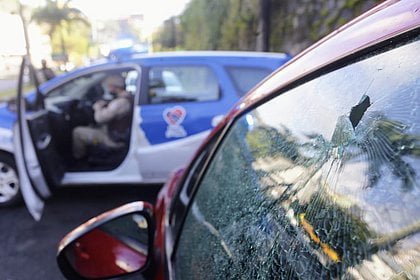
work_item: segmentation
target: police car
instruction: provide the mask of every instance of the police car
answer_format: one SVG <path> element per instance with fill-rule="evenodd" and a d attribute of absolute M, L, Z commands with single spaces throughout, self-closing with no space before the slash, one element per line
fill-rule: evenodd
<path fill-rule="evenodd" d="M 35 91 L 26 95 L 19 93 L 16 104 L 6 103 L 0 104 L 0 205 L 16 204 L 21 192 L 30 209 L 42 209 L 42 201 L 50 196 L 55 188 L 76 185 L 105 184 L 163 183 L 172 169 L 187 162 L 201 142 L 233 104 L 244 94 L 273 71 L 290 59 L 289 55 L 268 53 L 222 52 L 177 52 L 134 55 L 101 63 L 80 69 L 58 77 L 43 84 Z M 89 157 L 82 163 L 75 163 L 72 158 L 71 139 L 72 130 L 78 126 L 95 126 L 92 106 L 97 100 L 111 98 L 104 88 L 103 81 L 108 75 L 119 75 L 125 79 L 125 90 L 132 94 L 134 102 L 130 132 L 123 146 L 111 149 L 96 144 L 89 147 Z M 28 64 L 22 63 L 20 81 Z M 32 211 L 38 218 L 40 211 Z"/>

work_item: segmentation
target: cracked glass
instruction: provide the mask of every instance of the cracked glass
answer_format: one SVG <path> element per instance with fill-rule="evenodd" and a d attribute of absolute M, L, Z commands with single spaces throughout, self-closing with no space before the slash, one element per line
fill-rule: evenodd
<path fill-rule="evenodd" d="M 419 115 L 420 67 L 419 63 L 420 43 L 417 39 L 403 45 L 370 55 L 354 63 L 310 81 L 271 100 L 238 119 L 229 131 L 212 160 L 198 188 L 182 229 L 175 257 L 175 268 L 177 279 L 415 279 L 420 279 L 420 191 L 419 184 L 420 162 L 420 138 Z"/>

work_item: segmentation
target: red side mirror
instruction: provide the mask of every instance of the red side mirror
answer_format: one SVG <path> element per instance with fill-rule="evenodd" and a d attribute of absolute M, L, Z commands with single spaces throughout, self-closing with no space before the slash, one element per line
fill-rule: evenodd
<path fill-rule="evenodd" d="M 57 260 L 61 270 L 68 279 L 100 279 L 120 276 L 140 271 L 147 267 L 151 255 L 151 251 L 153 244 L 153 231 L 151 215 L 152 206 L 146 203 L 140 202 L 135 202 L 105 213 L 85 223 L 66 236 L 60 243 Z"/>

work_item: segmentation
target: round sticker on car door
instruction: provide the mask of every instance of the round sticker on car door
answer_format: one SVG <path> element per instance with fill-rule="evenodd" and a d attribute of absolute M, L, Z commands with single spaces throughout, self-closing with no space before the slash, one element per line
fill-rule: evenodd
<path fill-rule="evenodd" d="M 182 124 L 186 116 L 186 111 L 184 107 L 179 106 L 175 106 L 170 108 L 165 109 L 163 113 L 163 117 L 168 126 L 165 133 L 165 137 L 168 138 L 181 138 L 187 136 L 187 133 Z"/>

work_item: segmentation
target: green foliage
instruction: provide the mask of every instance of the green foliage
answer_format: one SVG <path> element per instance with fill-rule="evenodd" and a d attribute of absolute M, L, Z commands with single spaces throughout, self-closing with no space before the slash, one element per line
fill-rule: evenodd
<path fill-rule="evenodd" d="M 252 154 L 256 159 L 270 157 L 282 157 L 287 159 L 293 162 L 297 162 L 300 158 L 301 161 L 303 157 L 299 154 L 298 150 L 299 146 L 297 139 L 294 138 L 289 130 L 285 127 L 282 128 L 283 132 L 281 133 L 277 130 L 270 127 L 259 126 L 259 127 L 248 133 L 246 137 L 247 144 L 248 144 Z"/>
<path fill-rule="evenodd" d="M 256 38 L 258 30 L 258 0 L 232 0 L 230 2 L 228 16 L 226 19 L 221 32 L 222 36 L 220 40 L 222 49 L 233 50 L 255 50 L 256 44 Z"/>
<path fill-rule="evenodd" d="M 83 23 L 88 26 L 89 24 L 88 20 L 84 16 L 80 10 L 73 8 L 69 5 L 70 1 L 65 1 L 63 4 L 59 1 L 47 0 L 46 5 L 42 7 L 35 10 L 34 11 L 31 19 L 40 24 L 46 24 L 49 28 L 49 34 L 54 33 L 55 29 L 65 23 L 68 23 L 74 21 L 78 21 Z"/>
<path fill-rule="evenodd" d="M 87 19 L 80 10 L 71 7 L 69 0 L 65 1 L 59 1 L 47 0 L 45 6 L 35 9 L 32 15 L 32 20 L 39 24 L 47 27 L 47 32 L 52 42 L 53 52 L 78 57 L 87 52 L 89 43 L 89 36 L 90 32 L 89 27 L 90 25 Z"/>
<path fill-rule="evenodd" d="M 154 36 L 155 43 L 160 49 L 215 50 L 256 50 L 259 30 L 261 0 L 192 0 L 178 19 L 174 21 L 175 25 L 169 28 L 166 23 Z M 271 0 L 270 17 L 270 50 L 275 51 L 285 51 L 293 54 L 298 52 L 363 12 L 374 6 L 380 0 L 341 0 L 333 1 L 317 0 L 313 1 L 303 0 L 289 1 Z"/>
<path fill-rule="evenodd" d="M 180 18 L 181 29 L 183 33 L 184 45 L 185 49 L 195 49 L 199 50 L 206 49 L 219 49 L 219 45 L 221 33 L 221 29 L 223 28 L 223 22 L 227 16 L 227 11 L 231 1 L 227 0 L 195 0 L 190 2 L 186 9 Z"/>
<path fill-rule="evenodd" d="M 89 39 L 90 35 L 90 29 L 83 24 L 79 22 L 69 22 L 63 24 L 57 28 L 51 39 L 52 48 L 54 53 L 62 53 L 67 53 L 69 60 L 77 65 L 81 65 L 83 62 L 83 58 L 87 53 L 89 49 L 90 45 Z M 65 51 L 63 52 L 63 48 L 62 44 L 64 41 L 65 47 Z"/>
<path fill-rule="evenodd" d="M 179 19 L 175 17 L 171 17 L 170 19 L 166 20 L 162 26 L 154 35 L 154 49 L 158 51 L 163 50 L 174 50 L 181 44 L 181 40 L 183 40 L 182 36 L 181 27 L 179 23 Z"/>

